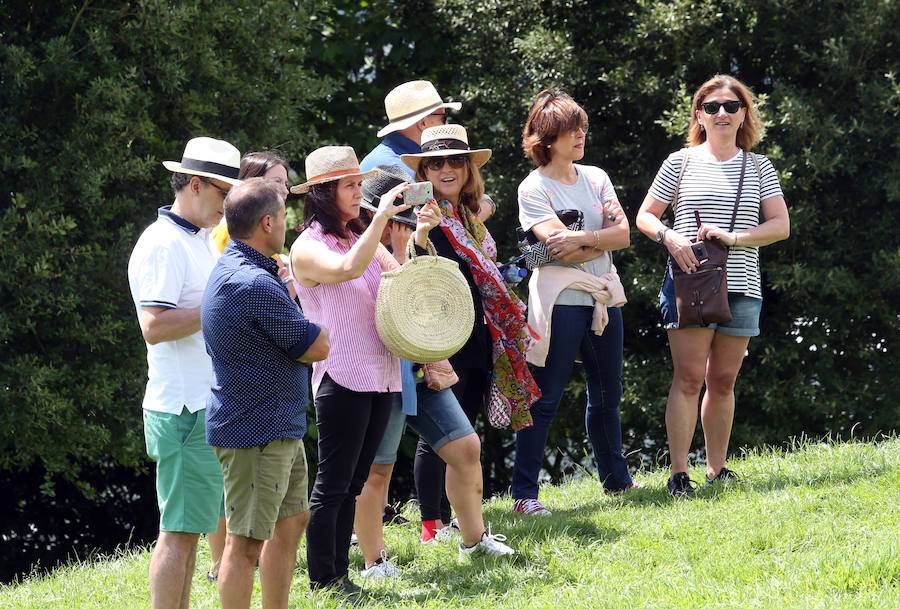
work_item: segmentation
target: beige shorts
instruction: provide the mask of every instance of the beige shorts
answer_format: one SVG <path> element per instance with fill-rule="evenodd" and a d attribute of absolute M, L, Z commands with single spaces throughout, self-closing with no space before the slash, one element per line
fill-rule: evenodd
<path fill-rule="evenodd" d="M 276 522 L 308 510 L 307 464 L 302 440 L 283 438 L 273 441 L 264 447 L 236 448 L 213 447 L 224 473 L 225 499 L 225 512 L 227 532 L 231 534 L 261 540 L 273 538 Z"/>

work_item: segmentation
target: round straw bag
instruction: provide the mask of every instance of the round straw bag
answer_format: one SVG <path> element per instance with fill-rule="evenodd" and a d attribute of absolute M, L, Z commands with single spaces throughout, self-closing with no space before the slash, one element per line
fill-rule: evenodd
<path fill-rule="evenodd" d="M 428 255 L 416 256 L 413 235 L 407 245 L 408 261 L 398 269 L 383 272 L 377 295 L 375 317 L 377 331 L 382 341 L 392 353 L 408 361 L 421 364 L 438 362 L 456 353 L 468 340 L 474 324 L 474 306 L 469 286 L 455 262 L 438 256 L 431 241 L 427 242 Z"/>

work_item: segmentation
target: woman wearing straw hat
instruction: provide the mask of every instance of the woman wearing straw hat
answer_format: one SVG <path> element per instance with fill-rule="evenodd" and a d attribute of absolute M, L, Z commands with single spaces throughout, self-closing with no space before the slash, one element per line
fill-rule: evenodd
<path fill-rule="evenodd" d="M 416 382 L 414 371 L 419 365 L 400 360 L 403 389 L 402 399 L 394 402 L 388 424 L 367 479 L 356 505 L 356 532 L 366 565 L 361 577 L 377 579 L 399 576 L 401 571 L 389 561 L 384 542 L 382 524 L 382 500 L 386 493 L 396 459 L 401 437 L 407 424 L 447 463 L 447 492 L 458 515 L 459 531 L 463 543 L 458 552 L 461 559 L 479 553 L 491 556 L 510 556 L 516 552 L 504 543 L 506 537 L 490 533 L 485 526 L 482 510 L 483 481 L 480 460 L 480 440 L 450 388 L 434 390 L 425 382 Z M 379 175 L 362 181 L 363 207 L 367 212 L 375 210 L 382 197 L 389 196 L 396 185 L 406 181 L 409 177 L 407 172 L 395 166 L 379 166 Z M 406 240 L 394 240 L 393 247 L 398 264 L 406 260 Z M 394 216 L 393 221 L 408 221 L 398 214 Z"/>
<path fill-rule="evenodd" d="M 318 431 L 319 466 L 310 500 L 310 522 L 307 534 L 307 556 L 311 588 L 331 587 L 353 595 L 359 589 L 348 577 L 349 551 L 356 499 L 363 486 L 384 431 L 396 393 L 401 391 L 400 361 L 383 345 L 375 329 L 375 301 L 382 270 L 397 264 L 379 241 L 384 228 L 391 217 L 409 207 L 393 202 L 408 186 L 405 181 L 391 189 L 379 204 L 369 227 L 364 230 L 359 218 L 362 179 L 378 174 L 376 169 L 362 173 L 352 147 L 327 146 L 314 151 L 305 159 L 307 182 L 292 188 L 293 193 L 306 194 L 303 231 L 291 248 L 291 267 L 298 286 L 298 296 L 307 318 L 330 329 L 331 351 L 326 359 L 313 365 L 312 381 Z M 418 213 L 416 242 L 426 244 L 428 230 L 438 222 L 438 214 L 427 207 Z"/>
<path fill-rule="evenodd" d="M 475 323 L 469 341 L 449 360 L 461 380 L 451 388 L 472 423 L 489 395 L 494 404 L 510 413 L 513 427 L 517 429 L 531 424 L 528 409 L 539 396 L 539 391 L 526 365 L 524 355 L 534 338 L 526 323 L 525 306 L 507 286 L 495 263 L 497 250 L 494 240 L 477 215 L 484 188 L 479 169 L 492 156 L 489 149 L 470 149 L 465 128 L 454 124 L 427 128 L 422 135 L 421 153 L 401 155 L 403 162 L 416 171 L 416 181 L 430 181 L 441 210 L 440 230 L 433 231 L 431 238 L 439 255 L 457 262 L 471 289 L 475 310 Z M 429 446 L 420 439 L 416 457 L 416 476 L 423 521 L 438 519 L 432 524 L 438 529 L 450 524 L 441 515 L 441 501 L 445 472 L 445 465 Z"/>

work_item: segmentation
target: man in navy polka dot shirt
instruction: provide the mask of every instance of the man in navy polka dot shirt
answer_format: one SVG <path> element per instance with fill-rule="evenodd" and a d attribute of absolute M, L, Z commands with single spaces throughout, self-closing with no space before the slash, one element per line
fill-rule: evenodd
<path fill-rule="evenodd" d="M 298 543 L 308 523 L 307 470 L 302 439 L 305 433 L 309 363 L 327 358 L 329 348 L 327 331 L 307 321 L 278 276 L 278 268 L 271 256 L 282 251 L 285 237 L 285 188 L 276 182 L 255 177 L 232 189 L 225 201 L 225 216 L 231 238 L 212 272 L 203 297 L 201 319 L 204 338 L 213 363 L 214 379 L 206 410 L 207 442 L 213 447 L 224 473 L 227 538 L 217 583 L 223 608 L 250 607 L 254 569 L 258 559 L 264 607 L 287 607 Z"/>

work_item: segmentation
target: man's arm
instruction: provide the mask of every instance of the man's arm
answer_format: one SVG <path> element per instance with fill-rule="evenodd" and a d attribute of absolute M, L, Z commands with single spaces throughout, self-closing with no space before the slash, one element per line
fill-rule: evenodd
<path fill-rule="evenodd" d="M 314 342 L 310 346 L 297 360 L 303 363 L 308 364 L 318 361 L 324 360 L 328 356 L 330 349 L 330 344 L 327 329 L 319 325 L 320 331 Z"/>
<path fill-rule="evenodd" d="M 201 330 L 201 307 L 186 309 L 155 306 L 142 306 L 140 317 L 140 325 L 143 336 L 146 342 L 152 345 L 164 342 L 177 340 L 191 335 Z"/>

